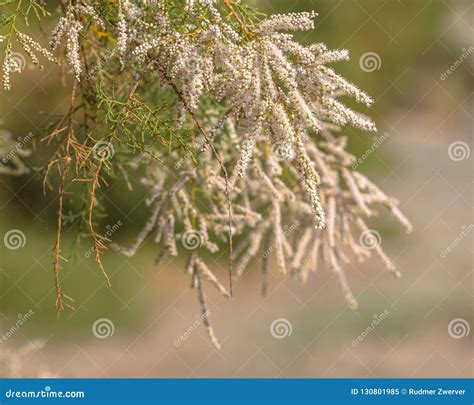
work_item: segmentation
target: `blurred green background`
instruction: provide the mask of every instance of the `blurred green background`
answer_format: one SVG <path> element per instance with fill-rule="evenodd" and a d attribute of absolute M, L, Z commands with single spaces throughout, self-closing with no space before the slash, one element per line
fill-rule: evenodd
<path fill-rule="evenodd" d="M 91 243 L 82 240 L 63 269 L 63 288 L 75 299 L 76 311 L 55 317 L 51 247 L 54 242 L 57 201 L 53 192 L 43 195 L 40 175 L 34 172 L 20 177 L 0 176 L 0 236 L 12 229 L 20 229 L 26 236 L 26 247 L 11 251 L 0 245 L 0 327 L 6 332 L 16 321 L 18 315 L 33 310 L 34 314 L 6 344 L 15 348 L 35 338 L 48 339 L 45 348 L 33 354 L 21 373 L 33 375 L 43 367 L 60 376 L 241 376 L 342 377 L 355 376 L 390 377 L 419 376 L 472 376 L 472 338 L 452 339 L 446 330 L 451 319 L 462 318 L 472 325 L 472 234 L 464 240 L 444 259 L 440 254 L 472 220 L 471 160 L 453 162 L 447 155 L 449 143 L 460 140 L 470 142 L 473 127 L 472 118 L 473 58 L 472 54 L 444 80 L 440 77 L 472 44 L 473 7 L 471 1 L 367 0 L 275 1 L 252 1 L 267 14 L 317 10 L 316 30 L 296 35 L 303 43 L 324 42 L 331 48 L 348 48 L 352 60 L 336 65 L 336 70 L 375 98 L 375 107 L 362 111 L 374 117 L 380 134 L 389 133 L 389 138 L 359 169 L 374 178 L 388 194 L 400 198 L 402 208 L 414 223 L 416 231 L 407 238 L 393 221 L 382 215 L 373 223 L 382 235 L 384 245 L 404 274 L 400 282 L 389 277 L 375 259 L 365 264 L 350 263 L 347 275 L 360 303 L 360 310 L 348 311 L 336 283 L 325 268 L 303 287 L 293 280 L 282 281 L 275 270 L 269 298 L 259 297 L 259 273 L 249 274 L 237 285 L 236 300 L 230 304 L 211 294 L 213 326 L 223 342 L 223 353 L 217 353 L 209 346 L 204 328 L 199 328 L 178 348 L 172 343 L 193 323 L 199 307 L 179 259 L 157 269 L 152 266 L 157 249 L 151 240 L 130 260 L 108 251 L 103 262 L 111 277 L 112 288 L 106 288 L 92 257 L 85 257 Z M 65 108 L 66 89 L 59 84 L 59 69 L 50 65 L 41 72 L 29 66 L 22 75 L 12 75 L 13 91 L 0 93 L 0 127 L 20 138 L 31 132 L 36 136 L 28 146 L 35 151 L 26 160 L 32 168 L 41 167 L 48 152 L 39 142 L 41 135 L 37 130 Z M 125 182 L 118 181 L 105 190 L 110 217 L 102 220 L 102 230 L 120 221 L 124 223 L 112 237 L 124 243 L 132 240 L 148 217 L 142 201 L 144 193 L 136 182 L 134 192 L 125 191 Z M 373 143 L 372 136 L 346 127 L 351 152 L 360 157 Z M 293 329 L 292 335 L 282 340 L 273 339 L 267 329 L 274 318 L 290 319 Z M 115 335 L 102 341 L 94 337 L 90 327 L 99 317 L 113 320 Z M 353 348 L 352 341 L 370 325 L 374 315 L 388 308 L 391 315 L 359 345 Z M 360 59 L 366 52 L 375 52 L 382 61 L 378 69 L 370 73 L 361 69 Z M 67 228 L 63 252 L 74 243 L 74 230 Z M 225 278 L 226 264 L 222 263 L 219 274 Z"/>

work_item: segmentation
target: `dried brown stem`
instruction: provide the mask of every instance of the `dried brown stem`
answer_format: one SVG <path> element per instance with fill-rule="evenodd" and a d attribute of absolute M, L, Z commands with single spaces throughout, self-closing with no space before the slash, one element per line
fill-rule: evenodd
<path fill-rule="evenodd" d="M 224 2 L 226 6 L 235 19 L 237 20 L 240 25 L 243 32 L 250 38 L 253 36 L 249 30 L 242 20 L 240 16 L 235 10 L 232 5 L 232 0 L 224 0 Z"/>
<path fill-rule="evenodd" d="M 58 189 L 59 199 L 56 240 L 53 255 L 53 268 L 55 276 L 56 306 L 57 316 L 59 317 L 61 311 L 66 307 L 72 309 L 74 308 L 66 301 L 72 301 L 72 299 L 63 293 L 60 283 L 60 273 L 61 267 L 60 262 L 65 259 L 61 255 L 61 246 L 60 248 L 62 225 L 62 218 L 65 188 L 65 183 L 68 173 L 68 167 L 71 161 L 70 150 L 74 136 L 74 121 L 73 116 L 77 81 L 74 81 L 70 100 L 69 114 L 67 130 L 67 135 L 63 158 L 57 160 L 58 170 L 61 170 L 61 161 L 64 161 L 64 167 L 61 174 L 60 180 L 59 191 Z"/>
<path fill-rule="evenodd" d="M 219 153 L 215 148 L 207 132 L 201 124 L 187 103 L 184 97 L 177 87 L 162 68 L 158 62 L 154 62 L 159 69 L 166 81 L 172 88 L 195 124 L 205 139 L 206 143 L 211 149 L 223 172 L 225 180 L 225 193 L 228 206 L 229 220 L 228 224 L 229 230 L 228 232 L 229 236 L 229 248 L 230 252 L 229 257 L 229 290 L 230 298 L 233 299 L 233 234 L 232 205 L 230 197 L 229 182 L 229 178 L 227 170 Z"/>
<path fill-rule="evenodd" d="M 100 158 L 100 160 L 93 177 L 88 210 L 88 225 L 91 236 L 93 240 L 95 253 L 95 260 L 99 267 L 101 272 L 105 279 L 108 286 L 111 286 L 110 280 L 103 266 L 101 259 L 101 255 L 107 248 L 104 242 L 108 241 L 109 239 L 97 233 L 94 228 L 93 221 L 93 211 L 95 199 L 96 191 L 99 186 L 100 188 L 100 171 L 104 163 L 105 157 L 104 153 Z M 105 150 L 112 144 L 110 139 Z"/>

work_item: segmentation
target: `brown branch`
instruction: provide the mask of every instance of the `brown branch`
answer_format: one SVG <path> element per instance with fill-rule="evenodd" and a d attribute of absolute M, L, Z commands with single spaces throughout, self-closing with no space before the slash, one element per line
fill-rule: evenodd
<path fill-rule="evenodd" d="M 225 180 L 225 195 L 227 200 L 229 217 L 228 227 L 229 241 L 229 248 L 230 252 L 229 257 L 229 293 L 231 300 L 233 297 L 233 235 L 232 204 L 230 199 L 229 178 L 227 170 L 220 155 L 213 145 L 209 136 L 204 128 L 199 121 L 196 116 L 188 105 L 184 97 L 177 87 L 168 76 L 163 68 L 155 61 L 156 65 L 162 74 L 167 83 L 171 86 L 193 121 L 205 139 L 206 143 L 211 149 L 223 172 Z"/>
<path fill-rule="evenodd" d="M 60 248 L 62 225 L 62 219 L 64 199 L 65 189 L 65 184 L 68 172 L 68 167 L 71 161 L 70 152 L 70 148 L 72 144 L 74 136 L 74 122 L 73 118 L 75 97 L 77 82 L 78 81 L 74 80 L 70 101 L 68 125 L 67 128 L 67 135 L 64 156 L 57 160 L 58 170 L 61 171 L 61 162 L 64 162 L 64 167 L 61 174 L 59 187 L 58 191 L 59 199 L 56 241 L 53 253 L 53 269 L 55 276 L 56 308 L 57 316 L 59 317 L 61 311 L 66 307 L 70 309 L 75 309 L 66 301 L 72 301 L 72 299 L 63 293 L 60 283 L 61 260 L 65 260 L 61 255 L 61 246 Z M 51 166 L 48 166 L 48 172 L 49 170 Z"/>
<path fill-rule="evenodd" d="M 103 266 L 101 259 L 101 254 L 107 250 L 107 246 L 103 243 L 110 240 L 109 239 L 95 232 L 93 221 L 93 208 L 95 200 L 95 194 L 98 187 L 100 187 L 100 171 L 104 163 L 104 161 L 107 155 L 107 151 L 111 144 L 111 140 L 109 140 L 107 146 L 101 156 L 92 180 L 92 186 L 88 210 L 88 225 L 91 236 L 93 240 L 95 253 L 95 260 L 99 267 L 101 272 L 105 279 L 108 286 L 111 286 L 110 280 Z"/>
<path fill-rule="evenodd" d="M 238 22 L 240 24 L 241 28 L 246 35 L 250 38 L 252 37 L 252 33 L 248 30 L 246 25 L 245 24 L 242 20 L 240 16 L 235 10 L 232 5 L 232 0 L 224 0 L 224 2 L 226 6 L 234 17 Z"/>
<path fill-rule="evenodd" d="M 92 179 L 85 179 L 82 181 L 91 181 L 92 185 L 89 202 L 88 211 L 88 227 L 93 241 L 95 253 L 95 260 L 99 267 L 101 272 L 105 279 L 108 286 L 110 287 L 111 285 L 110 279 L 102 263 L 101 256 L 107 249 L 105 242 L 111 241 L 108 238 L 96 232 L 94 228 L 93 218 L 93 214 L 96 192 L 100 185 L 100 172 L 108 156 L 108 151 L 112 144 L 112 140 L 115 135 L 117 124 L 113 128 L 111 135 L 107 141 L 107 144 L 101 154 L 100 150 L 98 155 L 100 159 Z M 126 104 L 129 103 L 136 91 L 141 81 L 140 77 L 135 83 L 127 97 Z"/>
<path fill-rule="evenodd" d="M 209 317 L 210 313 L 209 306 L 208 308 L 206 297 L 202 283 L 202 280 L 200 272 L 195 266 L 193 272 L 193 279 L 192 283 L 194 288 L 197 288 L 198 292 L 198 298 L 201 308 L 201 317 L 203 321 L 207 331 L 210 340 L 213 346 L 218 350 L 220 350 L 221 346 L 215 334 Z"/>

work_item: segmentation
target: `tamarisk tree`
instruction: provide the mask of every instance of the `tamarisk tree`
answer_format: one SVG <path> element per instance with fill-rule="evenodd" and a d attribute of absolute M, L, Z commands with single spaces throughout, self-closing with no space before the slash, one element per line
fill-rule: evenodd
<path fill-rule="evenodd" d="M 265 294 L 270 257 L 275 257 L 279 272 L 305 280 L 322 265 L 333 272 L 350 307 L 358 306 L 342 269 L 353 254 L 360 262 L 375 252 L 394 276 L 401 276 L 367 226 L 366 219 L 384 209 L 410 231 L 411 226 L 397 207 L 398 202 L 381 191 L 372 181 L 354 169 L 356 160 L 346 149 L 346 137 L 337 134 L 347 124 L 371 133 L 377 130 L 372 120 L 343 104 L 340 97 L 352 97 L 356 102 L 370 107 L 372 98 L 332 70 L 332 63 L 349 59 L 347 50 L 331 50 L 321 43 L 305 46 L 295 41 L 293 32 L 314 30 L 315 12 L 266 16 L 240 2 L 229 0 L 174 0 L 60 1 L 58 9 L 49 11 L 41 1 L 19 0 L 16 8 L 2 14 L 3 76 L 3 89 L 8 92 L 21 68 L 14 56 L 20 53 L 39 66 L 43 63 L 57 63 L 67 79 L 70 98 L 68 111 L 46 130 L 43 139 L 52 152 L 44 168 L 44 187 L 58 194 L 57 239 L 53 249 L 57 312 L 72 304 L 64 292 L 60 277 L 64 266 L 61 241 L 67 188 L 74 182 L 82 182 L 85 213 L 80 216 L 94 244 L 95 260 L 107 284 L 109 279 L 100 257 L 109 246 L 126 256 L 133 256 L 145 240 L 151 237 L 159 246 L 157 262 L 184 251 L 188 256 L 184 270 L 197 291 L 205 325 L 214 346 L 220 346 L 211 326 L 204 288 L 208 284 L 228 298 L 232 298 L 232 280 L 261 263 Z M 131 246 L 119 246 L 98 230 L 96 212 L 101 206 L 97 190 L 110 176 L 119 175 L 126 179 L 142 166 L 141 184 L 150 192 L 145 202 L 150 215 Z M 48 45 L 20 30 L 18 22 L 34 18 L 55 20 Z M 213 273 L 211 263 L 225 255 L 229 258 L 229 277 Z"/>

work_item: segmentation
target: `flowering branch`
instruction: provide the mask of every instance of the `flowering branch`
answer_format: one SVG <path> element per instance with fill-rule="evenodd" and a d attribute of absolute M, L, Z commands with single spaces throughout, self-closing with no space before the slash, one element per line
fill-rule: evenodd
<path fill-rule="evenodd" d="M 100 208 L 99 185 L 107 185 L 104 177 L 143 165 L 145 173 L 139 182 L 150 192 L 146 202 L 149 212 L 148 219 L 130 247 L 112 243 L 113 249 L 126 256 L 133 256 L 150 235 L 161 248 L 155 263 L 188 250 L 188 258 L 184 271 L 196 289 L 205 325 L 214 348 L 220 346 L 210 322 L 204 283 L 208 283 L 229 300 L 233 296 L 232 280 L 251 270 L 256 260 L 262 263 L 262 293 L 266 294 L 273 257 L 280 273 L 300 278 L 304 282 L 324 265 L 332 271 L 349 306 L 355 308 L 357 304 L 343 268 L 352 255 L 361 262 L 374 253 L 380 257 L 389 271 L 399 278 L 400 273 L 382 249 L 376 233 L 365 222 L 383 207 L 410 232 L 411 225 L 397 207 L 398 202 L 385 194 L 354 167 L 355 158 L 346 149 L 347 138 L 333 135 L 347 124 L 368 132 L 377 131 L 373 120 L 341 103 L 340 97 L 347 96 L 368 107 L 373 103 L 369 96 L 335 72 L 329 65 L 349 58 L 347 50 L 331 50 L 321 43 L 304 46 L 294 40 L 292 32 L 313 30 L 316 13 L 307 12 L 265 16 L 232 1 L 142 1 L 97 2 L 83 0 L 73 3 L 63 3 L 62 14 L 51 34 L 51 51 L 46 51 L 23 33 L 16 33 L 20 47 L 35 61 L 32 48 L 51 61 L 57 56 L 62 70 L 74 78 L 70 110 L 45 139 L 47 143 L 60 142 L 46 169 L 45 186 L 52 168 L 57 167 L 59 195 L 58 233 L 54 253 L 54 266 L 59 310 L 63 307 L 59 275 L 61 255 L 60 243 L 65 190 L 70 181 L 85 182 L 86 206 L 83 214 L 89 235 L 93 239 L 97 262 L 105 278 L 109 280 L 100 258 L 110 240 L 96 231 L 93 210 Z M 205 261 L 219 259 L 224 246 L 229 246 L 229 287 L 228 291 Z M 4 71 L 4 90 L 10 89 L 10 73 L 14 72 L 11 46 L 9 42 L 5 48 Z M 75 172 L 67 170 L 73 161 Z M 81 111 L 83 119 L 73 119 Z M 110 158 L 110 148 L 116 153 Z"/>

